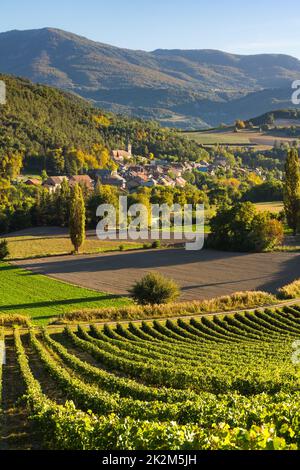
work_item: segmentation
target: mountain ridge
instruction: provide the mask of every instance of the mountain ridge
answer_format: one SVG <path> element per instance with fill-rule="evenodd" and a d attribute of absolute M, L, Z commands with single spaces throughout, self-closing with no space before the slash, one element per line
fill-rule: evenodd
<path fill-rule="evenodd" d="M 119 112 L 138 117 L 156 119 L 164 124 L 187 128 L 218 124 L 223 121 L 228 123 L 240 117 L 245 119 L 279 107 L 287 107 L 291 94 L 290 90 L 291 82 L 300 77 L 300 61 L 292 56 L 281 54 L 267 54 L 247 55 L 233 54 L 211 49 L 157 49 L 151 52 L 122 48 L 94 41 L 60 29 L 47 27 L 33 30 L 14 30 L 0 33 L 0 72 L 25 77 L 31 80 L 73 92 L 110 111 Z M 253 100 L 251 112 L 239 116 L 239 103 L 240 99 Z M 261 108 L 259 94 L 272 90 L 264 108 Z M 284 89 L 285 99 L 280 101 Z"/>

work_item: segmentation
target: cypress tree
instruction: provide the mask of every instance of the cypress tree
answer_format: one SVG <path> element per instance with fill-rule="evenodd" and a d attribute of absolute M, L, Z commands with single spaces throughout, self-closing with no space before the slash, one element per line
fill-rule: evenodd
<path fill-rule="evenodd" d="M 81 187 L 77 184 L 75 184 L 72 190 L 71 199 L 69 228 L 71 241 L 74 247 L 74 252 L 78 253 L 80 248 L 84 242 L 85 238 L 85 223 L 86 219 L 85 212 L 85 205 Z"/>
<path fill-rule="evenodd" d="M 70 215 L 70 209 L 71 193 L 69 183 L 65 177 L 58 192 L 55 194 L 55 202 L 56 208 L 57 220 L 60 226 L 64 227 L 68 226 Z"/>
<path fill-rule="evenodd" d="M 287 219 L 289 227 L 293 230 L 294 235 L 297 235 L 297 230 L 299 226 L 300 204 L 300 170 L 298 150 L 295 147 L 288 152 L 285 168 L 284 198 L 284 202 L 285 212 Z"/>

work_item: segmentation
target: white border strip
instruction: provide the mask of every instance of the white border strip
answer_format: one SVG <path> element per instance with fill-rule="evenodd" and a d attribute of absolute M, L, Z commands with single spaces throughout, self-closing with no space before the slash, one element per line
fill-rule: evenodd
<path fill-rule="evenodd" d="M 6 364 L 6 355 L 5 344 L 4 340 L 0 340 L 0 366 Z"/>

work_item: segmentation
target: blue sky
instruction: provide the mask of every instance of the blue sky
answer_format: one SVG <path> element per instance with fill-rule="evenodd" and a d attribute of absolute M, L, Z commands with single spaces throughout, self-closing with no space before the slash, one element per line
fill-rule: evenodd
<path fill-rule="evenodd" d="M 210 48 L 245 54 L 260 53 L 286 53 L 300 58 L 300 31 L 299 0 L 286 0 L 282 2 L 275 0 L 255 0 L 243 2 L 239 0 L 82 0 L 53 0 L 49 1 L 33 0 L 9 0 L 0 4 L 0 31 L 15 29 L 31 29 L 49 26 L 64 29 L 87 37 L 94 40 L 122 47 L 136 49 L 153 50 L 159 48 L 174 48 L 191 49 Z"/>

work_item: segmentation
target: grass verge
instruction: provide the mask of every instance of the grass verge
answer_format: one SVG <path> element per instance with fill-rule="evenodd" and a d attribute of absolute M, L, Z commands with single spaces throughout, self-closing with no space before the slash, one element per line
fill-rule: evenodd
<path fill-rule="evenodd" d="M 68 255 L 72 253 L 73 247 L 68 237 L 48 237 L 44 238 L 30 237 L 24 237 L 8 237 L 7 240 L 10 254 L 8 259 L 8 261 L 15 260 L 32 259 L 42 257 L 47 257 L 64 255 Z M 134 250 L 143 248 L 143 244 L 134 242 L 108 241 L 102 241 L 95 239 L 87 239 L 84 244 L 83 248 L 81 250 L 81 254 L 93 254 L 116 251 L 126 250 Z"/>
<path fill-rule="evenodd" d="M 299 298 L 300 296 L 300 279 L 299 279 L 285 286 L 278 290 L 278 297 L 286 300 Z"/>
<path fill-rule="evenodd" d="M 10 327 L 15 326 L 13 325 L 28 326 L 29 324 L 29 320 L 28 316 L 15 314 L 1 314 L 0 317 L 0 330 L 1 332 L 1 328 Z"/>
<path fill-rule="evenodd" d="M 131 302 L 129 299 L 83 288 L 52 279 L 48 277 L 30 272 L 11 265 L 7 263 L 0 263 L 0 315 L 8 314 L 10 315 L 15 314 L 25 316 L 32 319 L 36 324 L 47 324 L 51 318 L 67 313 L 75 309 L 93 308 L 95 309 L 128 306 Z"/>
<path fill-rule="evenodd" d="M 165 305 L 143 306 L 134 305 L 121 308 L 86 309 L 84 309 L 64 314 L 59 318 L 53 322 L 59 324 L 78 322 L 86 322 L 95 320 L 104 321 L 139 320 L 157 318 L 169 318 L 177 316 L 183 316 L 230 311 L 274 305 L 278 302 L 275 296 L 264 292 L 241 292 L 227 296 L 223 296 L 215 299 L 191 302 L 173 303 Z"/>

